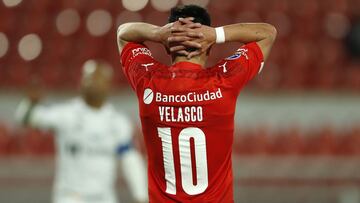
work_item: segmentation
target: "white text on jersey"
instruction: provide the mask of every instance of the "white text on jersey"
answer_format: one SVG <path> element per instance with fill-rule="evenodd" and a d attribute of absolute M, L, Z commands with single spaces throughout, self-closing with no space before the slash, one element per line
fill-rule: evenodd
<path fill-rule="evenodd" d="M 137 48 L 132 50 L 133 57 L 137 57 L 136 56 L 141 54 L 151 56 L 152 58 L 152 55 L 149 49 L 141 47 L 139 48 Z"/>
<path fill-rule="evenodd" d="M 171 122 L 199 122 L 203 121 L 203 110 L 201 106 L 197 106 L 177 107 L 159 106 L 159 109 L 160 121 Z"/>
<path fill-rule="evenodd" d="M 172 102 L 181 103 L 196 102 L 207 101 L 219 99 L 223 97 L 222 94 L 221 90 L 219 87 L 218 90 L 212 92 L 208 90 L 204 93 L 200 93 L 192 92 L 186 94 L 180 95 L 166 95 L 159 92 L 156 93 L 156 102 L 160 102 L 165 103 Z"/>

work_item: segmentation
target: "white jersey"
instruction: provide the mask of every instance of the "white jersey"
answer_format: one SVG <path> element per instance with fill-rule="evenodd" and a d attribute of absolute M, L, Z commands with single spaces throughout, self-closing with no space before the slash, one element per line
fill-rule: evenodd
<path fill-rule="evenodd" d="M 43 129 L 52 129 L 56 135 L 57 155 L 57 168 L 55 180 L 55 198 L 64 194 L 77 194 L 90 199 L 88 202 L 111 202 L 116 201 L 99 201 L 104 198 L 110 198 L 115 199 L 114 187 L 116 179 L 116 155 L 126 150 L 131 147 L 132 139 L 132 128 L 131 124 L 127 118 L 121 114 L 117 113 L 111 104 L 107 104 L 100 109 L 94 109 L 85 104 L 82 99 L 75 99 L 64 104 L 51 106 L 52 107 L 37 106 L 34 110 L 31 116 L 30 121 L 33 126 Z"/>

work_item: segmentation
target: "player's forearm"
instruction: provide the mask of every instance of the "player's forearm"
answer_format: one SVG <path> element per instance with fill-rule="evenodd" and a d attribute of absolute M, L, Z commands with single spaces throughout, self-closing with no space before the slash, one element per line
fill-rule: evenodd
<path fill-rule="evenodd" d="M 160 27 L 152 24 L 137 22 L 139 23 L 126 23 L 119 26 L 117 33 L 118 40 L 124 41 L 127 42 L 132 42 L 141 43 L 146 41 L 161 42 L 161 39 L 159 33 Z"/>
<path fill-rule="evenodd" d="M 146 169 L 143 160 L 141 156 L 135 149 L 131 149 L 131 150 L 125 153 L 122 158 L 122 165 L 121 163 L 123 173 L 126 181 L 133 195 L 134 199 L 138 202 L 147 202 L 148 199 L 147 194 L 147 186 Z"/>
<path fill-rule="evenodd" d="M 225 38 L 226 42 L 239 42 L 243 43 L 258 42 L 265 40 L 274 41 L 277 33 L 275 27 L 269 24 L 265 23 L 237 23 L 239 24 L 235 24 L 224 26 Z"/>
<path fill-rule="evenodd" d="M 227 42 L 238 42 L 245 43 L 256 42 L 260 48 L 262 52 L 265 61 L 269 55 L 277 34 L 276 28 L 270 24 L 264 23 L 239 23 L 235 24 L 224 26 L 225 40 Z"/>

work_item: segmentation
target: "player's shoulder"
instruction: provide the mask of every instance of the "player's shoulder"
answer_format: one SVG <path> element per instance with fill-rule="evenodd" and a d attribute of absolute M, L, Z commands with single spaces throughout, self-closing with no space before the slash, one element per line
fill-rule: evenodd
<path fill-rule="evenodd" d="M 127 126 L 131 126 L 131 122 L 129 118 L 124 112 L 120 110 L 121 111 L 115 111 L 114 121 L 119 122 L 123 124 L 126 124 Z"/>
<path fill-rule="evenodd" d="M 58 104 L 58 108 L 65 110 L 71 110 L 80 109 L 83 104 L 83 102 L 81 98 L 77 97 L 73 98 L 67 100 L 63 102 Z"/>
<path fill-rule="evenodd" d="M 62 101 L 55 104 L 51 105 L 49 110 L 55 113 L 60 116 L 70 117 L 74 117 L 74 115 L 80 115 L 82 114 L 84 109 L 83 106 L 84 105 L 82 99 L 77 97 L 75 98 L 73 98 Z"/>
<path fill-rule="evenodd" d="M 49 111 L 54 112 L 56 111 L 60 113 L 60 112 L 64 112 L 64 110 L 66 110 L 72 107 L 73 105 L 73 101 L 71 100 L 66 100 L 64 101 L 57 101 L 56 103 L 51 101 L 48 101 L 39 106 L 39 108 Z"/>
<path fill-rule="evenodd" d="M 122 59 L 122 63 L 125 64 L 130 61 L 132 61 L 135 59 L 139 60 L 144 59 L 142 60 L 148 59 L 146 60 L 153 59 L 152 53 L 149 48 L 145 45 L 140 43 L 128 42 L 124 47 L 121 52 L 120 54 Z"/>
<path fill-rule="evenodd" d="M 252 59 L 252 55 L 257 55 L 255 56 L 262 59 L 263 58 L 261 50 L 259 46 L 256 42 L 250 42 L 252 43 L 245 44 L 240 47 L 231 55 L 224 58 L 223 60 L 226 61 L 230 62 L 239 60 L 240 59 L 248 60 Z"/>
<path fill-rule="evenodd" d="M 119 109 L 116 109 L 114 105 L 110 103 L 107 103 L 105 107 L 110 120 L 114 122 L 118 122 L 127 123 L 129 122 L 129 120 L 126 114 L 123 110 Z"/>
<path fill-rule="evenodd" d="M 155 67 L 157 71 L 160 67 L 166 67 L 166 65 L 160 62 L 154 58 L 152 52 L 150 48 L 143 44 L 131 42 L 128 42 L 124 47 L 121 53 L 121 60 L 122 64 L 126 66 L 132 63 L 133 67 L 137 67 L 148 72 L 151 72 Z"/>
<path fill-rule="evenodd" d="M 119 136 L 123 137 L 132 136 L 133 126 L 131 119 L 129 117 L 123 110 L 115 109 L 115 107 L 110 104 L 106 107 L 107 109 L 109 122 L 113 128 L 115 130 L 118 132 Z"/>
<path fill-rule="evenodd" d="M 218 71 L 225 74 L 230 74 L 234 72 L 236 69 L 236 72 L 241 71 L 242 67 L 245 67 L 249 62 L 255 58 L 259 60 L 259 61 L 263 60 L 262 58 L 262 54 L 260 49 L 256 42 L 252 42 L 252 43 L 245 44 L 237 49 L 230 56 L 226 56 L 226 57 L 220 60 L 213 66 L 209 68 L 209 70 Z"/>

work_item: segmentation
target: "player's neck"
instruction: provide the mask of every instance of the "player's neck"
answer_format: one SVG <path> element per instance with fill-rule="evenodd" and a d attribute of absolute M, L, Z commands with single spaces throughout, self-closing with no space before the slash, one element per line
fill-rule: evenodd
<path fill-rule="evenodd" d="M 187 59 L 187 57 L 185 56 L 177 56 L 173 58 L 172 63 L 173 64 L 175 64 L 179 62 L 188 62 L 201 65 L 203 67 L 205 67 L 206 63 L 207 56 L 203 55 L 199 56 L 193 57 L 191 59 Z"/>
<path fill-rule="evenodd" d="M 85 103 L 91 108 L 95 109 L 99 109 L 103 106 L 104 102 L 104 100 L 100 99 L 87 98 L 85 97 L 83 98 Z"/>

